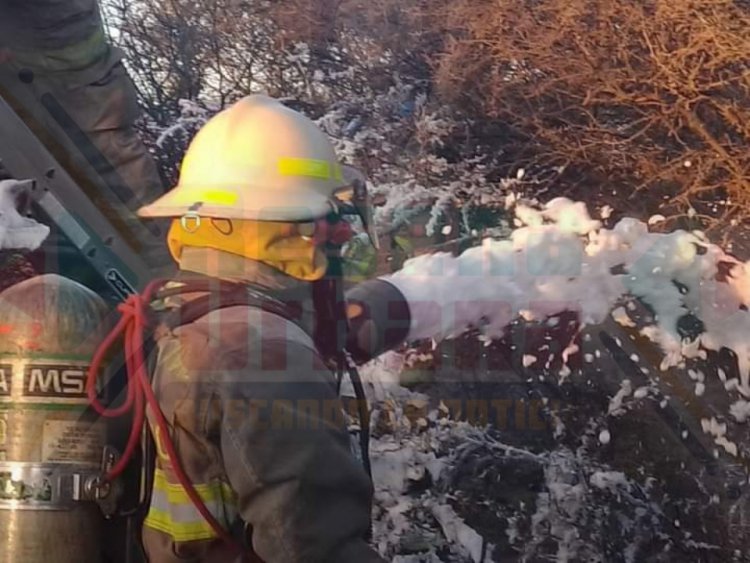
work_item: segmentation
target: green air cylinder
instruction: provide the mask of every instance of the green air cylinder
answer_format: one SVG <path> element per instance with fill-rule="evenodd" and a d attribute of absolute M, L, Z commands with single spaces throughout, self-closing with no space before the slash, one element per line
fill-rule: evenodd
<path fill-rule="evenodd" d="M 101 297 L 76 282 L 56 275 L 43 275 L 26 280 L 0 293 L 0 563 L 100 563 L 103 517 L 98 505 L 91 500 L 91 484 L 101 472 L 106 436 L 104 423 L 89 411 L 85 390 L 86 370 L 97 343 L 101 339 L 107 308 Z"/>

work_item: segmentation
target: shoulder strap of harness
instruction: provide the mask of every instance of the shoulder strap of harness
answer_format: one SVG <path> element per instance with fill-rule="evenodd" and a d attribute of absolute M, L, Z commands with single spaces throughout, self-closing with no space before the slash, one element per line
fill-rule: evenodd
<path fill-rule="evenodd" d="M 161 299 L 183 294 L 196 293 L 206 293 L 189 301 L 163 315 L 161 321 L 170 330 L 193 322 L 215 310 L 237 306 L 245 306 L 254 307 L 281 317 L 299 326 L 302 313 L 302 309 L 300 303 L 285 302 L 277 299 L 252 286 L 210 279 L 192 279 L 182 283 L 180 286 L 161 290 L 158 295 Z"/>

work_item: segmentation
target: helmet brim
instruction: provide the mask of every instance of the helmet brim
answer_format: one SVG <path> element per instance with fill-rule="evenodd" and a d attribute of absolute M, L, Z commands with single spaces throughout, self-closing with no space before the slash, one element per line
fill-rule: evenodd
<path fill-rule="evenodd" d="M 184 185 L 179 185 L 151 203 L 140 208 L 137 213 L 141 218 L 178 218 L 190 213 L 205 217 L 266 221 L 296 222 L 314 220 L 325 216 L 337 208 L 331 198 L 323 195 L 314 180 L 300 183 L 296 188 L 286 190 L 283 195 L 284 201 L 280 201 L 278 193 L 274 186 L 214 186 L 209 189 L 196 190 Z M 340 189 L 350 188 L 355 182 L 364 182 L 365 178 L 358 169 L 341 164 L 342 178 Z M 197 201 L 188 194 L 202 193 L 207 201 Z M 246 201 L 239 201 L 243 198 L 250 198 Z"/>
<path fill-rule="evenodd" d="M 202 190 L 207 201 L 199 201 L 185 198 L 185 194 L 196 191 L 174 189 L 152 203 L 139 209 L 138 216 L 145 218 L 181 217 L 190 212 L 205 217 L 265 221 L 287 221 L 292 222 L 316 219 L 325 216 L 335 208 L 329 198 L 323 195 L 311 185 L 307 186 L 303 184 L 293 190 L 289 190 L 284 193 L 284 201 L 280 201 L 278 196 L 272 187 L 239 190 L 230 188 L 223 189 L 219 187 L 212 190 Z M 248 201 L 240 201 L 246 197 Z"/>

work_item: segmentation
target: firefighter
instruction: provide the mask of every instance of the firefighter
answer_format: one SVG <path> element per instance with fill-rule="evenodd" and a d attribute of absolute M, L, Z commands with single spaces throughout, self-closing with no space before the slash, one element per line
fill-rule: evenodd
<path fill-rule="evenodd" d="M 108 177 L 114 169 L 131 196 L 124 203 L 132 211 L 164 192 L 155 163 L 137 134 L 134 124 L 139 114 L 134 87 L 122 63 L 122 52 L 110 45 L 107 40 L 97 0 L 0 0 L 0 65 L 14 71 L 3 79 L 20 76 L 27 82 L 38 77 L 43 80 L 61 109 L 85 135 L 96 151 L 87 151 L 86 157 L 102 177 Z M 14 101 L 20 105 L 19 114 L 33 114 L 34 94 L 28 89 L 26 94 Z M 8 85 L 0 81 L 0 93 L 5 96 Z"/>
<path fill-rule="evenodd" d="M 336 252 L 352 235 L 351 222 L 342 217 L 345 209 L 356 209 L 366 229 L 374 236 L 362 180 L 354 170 L 339 164 L 329 138 L 310 120 L 273 99 L 259 95 L 247 97 L 213 117 L 193 139 L 183 161 L 178 186 L 139 211 L 142 217 L 172 217 L 167 243 L 180 270 L 174 285 L 207 282 L 239 284 L 283 304 L 296 303 L 295 320 L 259 307 L 240 305 L 220 308 L 164 331 L 157 341 L 158 352 L 152 385 L 170 429 L 170 437 L 154 432 L 157 456 L 150 507 L 143 529 L 143 543 L 150 563 L 231 561 L 226 547 L 179 480 L 180 465 L 213 517 L 227 530 L 240 528 L 256 554 L 265 562 L 382 562 L 382 558 L 365 541 L 370 525 L 372 483 L 353 451 L 345 425 L 332 361 L 341 319 L 332 314 L 340 268 L 335 266 Z M 357 361 L 364 361 L 402 342 L 409 329 L 409 307 L 397 289 L 383 280 L 372 280 L 349 290 L 345 303 L 349 320 L 348 351 Z M 164 302 L 165 309 L 188 306 L 203 294 L 198 290 Z M 178 459 L 171 460 L 164 441 L 172 443 Z"/>

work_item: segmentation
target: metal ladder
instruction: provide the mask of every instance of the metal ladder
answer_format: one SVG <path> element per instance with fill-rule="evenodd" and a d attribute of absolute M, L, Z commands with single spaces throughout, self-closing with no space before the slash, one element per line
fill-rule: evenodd
<path fill-rule="evenodd" d="M 61 234 L 80 254 L 86 264 L 92 268 L 120 299 L 142 289 L 148 281 L 154 277 L 154 262 L 147 259 L 142 240 L 164 241 L 157 227 L 139 221 L 126 208 L 118 191 L 128 189 L 116 176 L 116 170 L 110 166 L 110 178 L 103 177 L 85 153 L 87 139 L 78 138 L 54 112 L 56 101 L 53 94 L 42 82 L 22 73 L 15 77 L 8 69 L 0 69 L 0 84 L 5 92 L 15 100 L 23 100 L 23 107 L 54 141 L 56 150 L 62 150 L 63 158 L 75 164 L 75 174 L 86 178 L 88 184 L 94 187 L 95 194 L 85 190 L 60 163 L 49 148 L 32 131 L 11 106 L 11 98 L 5 99 L 0 91 L 0 162 L 14 178 L 36 180 L 31 198 L 45 216 L 43 221 Z M 100 160 L 98 168 L 107 170 L 106 162 Z"/>

